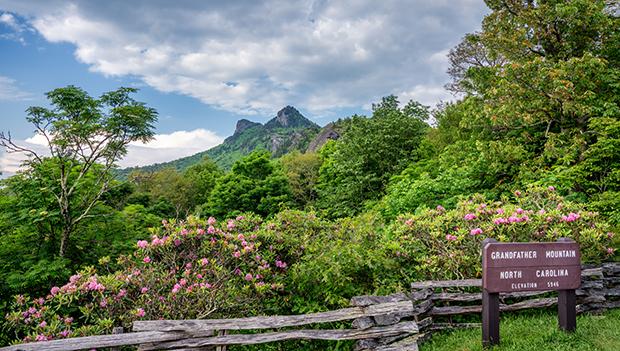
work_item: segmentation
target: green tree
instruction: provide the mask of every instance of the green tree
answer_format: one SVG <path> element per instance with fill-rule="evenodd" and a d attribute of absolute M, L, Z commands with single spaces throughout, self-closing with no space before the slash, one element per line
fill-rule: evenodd
<path fill-rule="evenodd" d="M 425 122 L 429 116 L 428 108 L 412 101 L 401 109 L 395 96 L 384 97 L 381 103 L 373 105 L 373 115 L 370 119 L 354 115 L 344 134 L 337 142 L 328 143 L 321 151 L 322 163 L 317 187 L 319 194 L 318 206 L 326 210 L 332 216 L 340 217 L 356 213 L 363 209 L 365 201 L 378 199 L 382 195 L 391 176 L 399 173 L 410 163 L 419 159 L 419 147 L 429 127 Z"/>
<path fill-rule="evenodd" d="M 135 93 L 137 89 L 121 88 L 104 94 L 99 98 L 93 98 L 80 88 L 69 86 L 51 91 L 46 94 L 53 108 L 31 107 L 27 109 L 27 121 L 33 124 L 38 134 L 46 139 L 49 156 L 45 156 L 32 149 L 17 145 L 12 139 L 10 134 L 0 133 L 0 145 L 6 148 L 7 152 L 24 153 L 28 158 L 25 164 L 31 178 L 54 182 L 57 186 L 49 189 L 56 202 L 56 207 L 60 215 L 59 257 L 64 257 L 71 239 L 72 234 L 80 223 L 91 215 L 91 211 L 110 187 L 113 179 L 112 170 L 116 164 L 126 153 L 128 143 L 135 141 L 148 142 L 153 136 L 153 124 L 157 118 L 156 111 L 131 98 L 130 94 Z M 52 159 L 56 167 L 50 170 L 44 164 L 48 158 Z"/>
<path fill-rule="evenodd" d="M 302 153 L 295 151 L 283 156 L 280 160 L 285 174 L 288 180 L 294 200 L 300 208 L 304 208 L 305 206 L 313 203 L 317 197 L 316 189 L 315 188 L 318 181 L 319 172 L 322 162 L 320 158 L 317 154 L 312 152 Z"/>
<path fill-rule="evenodd" d="M 215 187 L 212 192 L 208 202 L 202 207 L 205 214 L 221 217 L 226 215 L 231 216 L 243 212 L 252 212 L 264 216 L 268 216 L 277 213 L 282 207 L 290 205 L 292 199 L 291 192 L 287 179 L 277 163 L 271 160 L 271 154 L 266 151 L 255 151 L 233 164 L 231 172 L 218 179 Z"/>

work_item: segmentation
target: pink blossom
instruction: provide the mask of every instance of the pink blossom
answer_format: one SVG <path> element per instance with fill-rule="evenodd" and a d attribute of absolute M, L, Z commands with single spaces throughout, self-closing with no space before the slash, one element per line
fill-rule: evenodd
<path fill-rule="evenodd" d="M 231 230 L 235 228 L 235 224 L 233 220 L 229 220 L 227 223 L 227 229 L 230 230 Z"/>
<path fill-rule="evenodd" d="M 36 336 L 35 341 L 46 341 L 48 340 L 47 336 L 43 335 L 44 334 L 40 334 Z"/>
<path fill-rule="evenodd" d="M 137 317 L 143 317 L 145 316 L 145 312 L 144 309 L 140 308 L 138 308 L 135 313 Z"/>
<path fill-rule="evenodd" d="M 142 287 L 141 289 L 141 293 L 144 294 L 146 294 L 149 290 L 149 288 L 147 287 Z"/>
<path fill-rule="evenodd" d="M 189 232 L 186 228 L 183 228 L 180 232 L 180 233 L 182 236 L 186 236 Z"/>
<path fill-rule="evenodd" d="M 209 226 L 207 230 L 207 233 L 212 234 L 214 234 L 216 230 L 215 229 L 213 226 Z"/>
<path fill-rule="evenodd" d="M 69 280 L 71 282 L 69 283 L 75 284 L 81 277 L 80 273 L 75 275 L 71 276 Z"/>
<path fill-rule="evenodd" d="M 546 213 L 545 209 L 540 209 L 538 212 L 539 215 L 544 215 Z"/>
<path fill-rule="evenodd" d="M 614 237 L 614 233 L 612 232 L 608 232 L 607 235 L 608 238 L 610 239 Z"/>
<path fill-rule="evenodd" d="M 505 213 L 504 209 L 500 208 L 496 210 L 496 213 L 499 214 L 503 214 Z"/>
<path fill-rule="evenodd" d="M 614 254 L 615 250 L 615 249 L 610 247 L 608 248 L 607 249 L 607 253 L 610 255 Z"/>
<path fill-rule="evenodd" d="M 203 266 L 207 265 L 209 262 L 210 261 L 206 258 L 202 258 L 200 261 L 200 264 Z"/>
<path fill-rule="evenodd" d="M 201 228 L 200 227 L 197 231 L 198 236 L 199 235 L 203 235 L 205 234 L 205 230 Z"/>
<path fill-rule="evenodd" d="M 121 289 L 117 295 L 118 298 L 122 298 L 122 297 L 126 296 L 126 291 L 125 289 Z"/>
<path fill-rule="evenodd" d="M 238 221 L 241 221 L 245 219 L 245 217 L 243 216 L 240 216 L 236 217 L 237 222 Z"/>
<path fill-rule="evenodd" d="M 172 292 L 174 294 L 176 293 L 182 288 L 181 285 L 177 284 L 176 283 L 173 287 Z"/>
<path fill-rule="evenodd" d="M 447 234 L 446 236 L 446 240 L 450 241 L 454 241 L 458 239 L 457 238 L 455 235 Z"/>
<path fill-rule="evenodd" d="M 517 217 L 515 216 L 510 216 L 508 219 L 509 222 L 512 223 L 518 222 L 521 220 Z"/>
<path fill-rule="evenodd" d="M 62 337 L 64 337 L 65 338 L 69 336 L 71 332 L 70 330 L 64 330 L 59 333 Z"/>
<path fill-rule="evenodd" d="M 276 267 L 281 268 L 285 268 L 287 267 L 287 263 L 279 260 L 276 260 L 275 265 L 276 263 Z"/>
<path fill-rule="evenodd" d="M 203 277 L 203 275 L 202 274 L 198 274 L 195 276 L 199 279 L 202 279 Z"/>
<path fill-rule="evenodd" d="M 105 308 L 107 305 L 107 299 L 102 299 L 99 304 L 101 306 L 99 307 Z"/>
<path fill-rule="evenodd" d="M 414 219 L 407 219 L 405 222 L 406 225 L 408 226 L 412 226 L 414 221 L 412 220 Z"/>
<path fill-rule="evenodd" d="M 216 223 L 216 219 L 213 217 L 209 217 L 207 221 L 207 223 L 211 226 L 212 226 Z"/>
<path fill-rule="evenodd" d="M 44 328 L 47 326 L 47 322 L 46 321 L 42 321 L 41 323 L 40 321 L 39 327 Z"/>
<path fill-rule="evenodd" d="M 71 324 L 73 322 L 73 318 L 72 317 L 68 317 L 64 319 L 64 323 L 67 324 Z"/>
<path fill-rule="evenodd" d="M 181 241 L 180 239 L 176 239 L 174 240 L 174 244 L 176 247 L 180 246 L 181 242 Z"/>
<path fill-rule="evenodd" d="M 517 208 L 516 211 L 517 214 L 523 214 L 524 212 L 525 211 L 521 208 Z"/>
<path fill-rule="evenodd" d="M 520 197 L 522 193 L 521 192 L 520 190 L 517 190 L 513 193 L 518 197 Z"/>
<path fill-rule="evenodd" d="M 60 290 L 60 288 L 56 286 L 55 286 L 51 288 L 50 292 L 54 297 Z"/>
<path fill-rule="evenodd" d="M 150 257 L 148 256 L 146 256 L 143 260 L 144 263 L 150 263 L 152 261 Z"/>
<path fill-rule="evenodd" d="M 241 275 L 242 272 L 241 271 L 239 268 L 234 268 L 236 269 L 232 272 L 236 275 Z"/>
<path fill-rule="evenodd" d="M 145 240 L 141 240 L 137 242 L 137 246 L 142 249 L 147 248 L 148 246 L 148 242 Z"/>
<path fill-rule="evenodd" d="M 237 239 L 241 241 L 241 240 L 245 240 L 243 239 L 245 238 L 243 234 L 238 234 Z"/>
<path fill-rule="evenodd" d="M 441 212 L 445 211 L 445 208 L 443 206 L 439 205 L 436 207 L 436 210 Z"/>
<path fill-rule="evenodd" d="M 508 223 L 508 220 L 505 218 L 502 217 L 494 219 L 493 223 L 496 225 L 504 224 Z"/>
<path fill-rule="evenodd" d="M 548 190 L 551 191 L 555 191 L 556 190 L 554 186 L 548 186 Z"/>
<path fill-rule="evenodd" d="M 245 276 L 245 280 L 247 281 L 251 281 L 253 278 L 252 274 L 251 273 L 247 273 Z"/>
<path fill-rule="evenodd" d="M 562 216 L 562 218 L 561 220 L 565 222 L 573 222 L 580 218 L 580 215 L 576 213 L 572 213 L 572 212 L 566 216 Z"/>
<path fill-rule="evenodd" d="M 183 278 L 179 280 L 179 284 L 182 286 L 185 286 L 187 284 L 187 280 L 184 278 Z"/>
<path fill-rule="evenodd" d="M 467 213 L 464 217 L 464 219 L 470 221 L 468 220 L 472 220 L 478 217 L 475 214 L 471 213 Z"/>
<path fill-rule="evenodd" d="M 234 251 L 233 255 L 235 258 L 239 258 L 241 256 L 241 252 L 239 251 Z"/>
<path fill-rule="evenodd" d="M 475 228 L 470 231 L 470 235 L 479 235 L 483 233 L 483 232 L 481 228 Z"/>

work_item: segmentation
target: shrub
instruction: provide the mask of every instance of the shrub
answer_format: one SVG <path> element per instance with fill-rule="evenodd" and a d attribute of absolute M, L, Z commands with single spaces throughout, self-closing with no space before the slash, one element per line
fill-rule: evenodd
<path fill-rule="evenodd" d="M 513 204 L 507 201 L 488 202 L 482 195 L 477 195 L 468 200 L 460 202 L 454 210 L 446 210 L 440 206 L 422 211 L 416 215 L 403 215 L 388 228 L 391 237 L 386 240 L 386 249 L 402 268 L 404 278 L 410 281 L 425 279 L 450 279 L 481 277 L 481 242 L 488 237 L 505 242 L 554 241 L 562 237 L 572 238 L 578 242 L 581 248 L 582 262 L 592 263 L 611 258 L 615 252 L 613 241 L 614 234 L 607 223 L 601 219 L 598 213 L 585 210 L 583 205 L 566 201 L 556 193 L 553 187 L 546 188 L 534 187 L 523 194 L 516 190 Z"/>
<path fill-rule="evenodd" d="M 46 297 L 32 299 L 22 296 L 17 296 L 11 313 L 7 317 L 7 321 L 17 337 L 23 341 L 46 340 L 111 332 L 111 327 L 121 325 L 127 327 L 136 319 L 185 319 L 224 316 L 244 316 L 259 312 L 262 306 L 268 305 L 269 298 L 278 296 L 284 287 L 283 283 L 287 265 L 275 248 L 258 236 L 259 217 L 241 217 L 218 224 L 211 218 L 207 221 L 190 218 L 184 223 L 164 222 L 163 228 L 155 230 L 150 241 L 138 241 L 135 254 L 118 259 L 122 269 L 115 273 L 102 275 L 90 267 L 72 276 L 67 284 L 61 287 L 53 287 Z"/>

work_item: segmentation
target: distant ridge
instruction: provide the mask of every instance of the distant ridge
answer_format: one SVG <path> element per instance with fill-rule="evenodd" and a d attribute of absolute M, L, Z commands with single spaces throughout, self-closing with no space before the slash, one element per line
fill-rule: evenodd
<path fill-rule="evenodd" d="M 287 106 L 278 111 L 276 116 L 264 124 L 243 119 L 238 121 L 234 133 L 225 139 L 223 143 L 208 150 L 193 155 L 168 162 L 139 167 L 134 167 L 117 170 L 117 178 L 126 179 L 129 174 L 134 171 L 151 172 L 167 168 L 173 168 L 182 171 L 191 166 L 198 163 L 206 156 L 212 160 L 223 169 L 230 169 L 237 160 L 257 149 L 262 149 L 270 151 L 274 157 L 278 157 L 294 150 L 305 151 L 321 130 L 319 126 L 305 117 L 293 106 Z"/>

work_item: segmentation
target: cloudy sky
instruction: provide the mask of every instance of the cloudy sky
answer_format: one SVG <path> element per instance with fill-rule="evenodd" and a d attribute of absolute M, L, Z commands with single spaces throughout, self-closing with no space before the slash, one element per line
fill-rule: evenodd
<path fill-rule="evenodd" d="M 154 0 L 58 1 L 0 0 L 0 130 L 10 130 L 18 139 L 35 146 L 40 142 L 24 119 L 24 108 L 33 105 L 45 105 L 44 92 L 71 84 L 82 87 L 95 96 L 123 85 L 141 88 L 137 98 L 160 111 L 156 140 L 148 145 L 133 145 L 122 165 L 138 165 L 169 160 L 195 153 L 216 145 L 233 132 L 236 119 L 246 118 L 264 123 L 285 105 L 292 105 L 319 124 L 355 113 L 366 113 L 371 103 L 386 95 L 395 94 L 403 101 L 414 99 L 431 106 L 453 97 L 442 88 L 446 81 L 447 53 L 467 33 L 477 30 L 486 11 L 482 0 L 372 0 L 234 1 L 160 1 Z M 0 152 L 0 171 L 14 172 L 18 158 Z"/>

